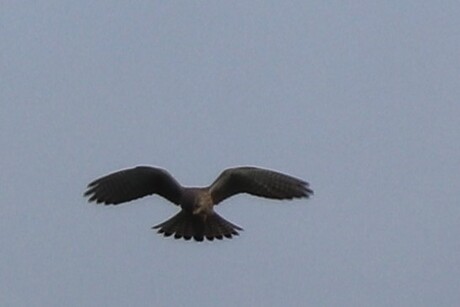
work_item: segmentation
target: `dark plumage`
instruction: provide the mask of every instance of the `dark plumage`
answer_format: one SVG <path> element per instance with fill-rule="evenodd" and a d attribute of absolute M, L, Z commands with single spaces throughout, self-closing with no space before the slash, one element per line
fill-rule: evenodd
<path fill-rule="evenodd" d="M 241 193 L 245 193 L 261 197 L 277 199 L 309 198 L 313 193 L 307 182 L 275 171 L 253 167 L 237 167 L 224 170 L 210 186 L 198 188 L 194 187 L 182 187 L 166 170 L 147 166 L 140 166 L 133 168 L 119 171 L 97 179 L 89 184 L 84 196 L 88 197 L 89 202 L 101 203 L 107 205 L 115 205 L 153 194 L 157 194 L 177 205 L 181 205 L 181 211 L 170 219 L 153 227 L 166 236 L 173 236 L 177 239 L 182 238 L 186 240 L 193 239 L 197 241 L 230 238 L 238 233 L 242 228 L 224 219 L 215 212 L 213 207 L 229 197 Z"/>

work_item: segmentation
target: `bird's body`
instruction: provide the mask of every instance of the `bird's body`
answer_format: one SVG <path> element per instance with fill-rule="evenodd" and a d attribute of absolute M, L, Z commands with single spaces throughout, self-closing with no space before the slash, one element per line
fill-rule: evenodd
<path fill-rule="evenodd" d="M 237 235 L 242 228 L 224 219 L 214 211 L 214 206 L 218 204 L 225 199 L 240 193 L 246 193 L 262 197 L 277 199 L 289 199 L 307 197 L 313 194 L 307 182 L 290 176 L 273 171 L 254 167 L 239 167 L 227 169 L 208 187 L 183 187 L 165 170 L 158 168 L 146 166 L 139 166 L 134 168 L 119 171 L 100 178 L 90 183 L 85 194 L 92 201 L 109 205 L 114 205 L 126 202 L 152 194 L 157 194 L 167 199 L 177 205 L 181 206 L 181 211 L 170 219 L 153 227 L 166 236 L 174 235 L 176 239 L 183 238 L 187 240 L 193 238 L 197 241 L 201 241 L 205 238 L 209 240 L 227 238 Z"/>

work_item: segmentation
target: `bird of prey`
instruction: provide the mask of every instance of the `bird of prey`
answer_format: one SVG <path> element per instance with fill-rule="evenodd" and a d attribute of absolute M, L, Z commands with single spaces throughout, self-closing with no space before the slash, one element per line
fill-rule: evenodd
<path fill-rule="evenodd" d="M 108 205 L 116 205 L 153 194 L 157 194 L 181 207 L 180 212 L 164 222 L 152 227 L 162 234 L 167 237 L 174 235 L 174 238 L 188 240 L 193 239 L 197 241 L 231 238 L 243 229 L 223 218 L 214 211 L 214 206 L 234 195 L 241 193 L 245 193 L 265 198 L 280 199 L 308 198 L 314 193 L 307 182 L 275 171 L 254 167 L 237 167 L 224 170 L 210 186 L 204 187 L 182 187 L 165 169 L 147 166 L 139 166 L 132 168 L 118 171 L 95 180 L 89 184 L 84 195 L 88 197 L 88 201 Z"/>

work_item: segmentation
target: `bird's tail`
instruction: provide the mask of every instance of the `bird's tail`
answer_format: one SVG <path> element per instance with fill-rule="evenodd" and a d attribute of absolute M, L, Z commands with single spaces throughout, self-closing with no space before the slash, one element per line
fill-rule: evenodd
<path fill-rule="evenodd" d="M 179 213 L 162 223 L 152 227 L 154 229 L 158 229 L 158 233 L 162 234 L 167 237 L 173 235 L 177 239 L 183 238 L 188 241 L 192 238 L 197 241 L 203 241 L 205 238 L 211 241 L 215 239 L 232 238 L 232 236 L 240 234 L 237 232 L 243 230 L 241 227 L 237 226 L 226 220 L 214 212 L 213 214 L 207 216 L 204 220 L 199 216 L 194 215 L 188 211 L 181 210 Z"/>

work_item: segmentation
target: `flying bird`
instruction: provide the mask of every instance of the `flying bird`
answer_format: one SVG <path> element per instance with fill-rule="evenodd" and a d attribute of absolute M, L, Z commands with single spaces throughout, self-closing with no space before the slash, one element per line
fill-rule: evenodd
<path fill-rule="evenodd" d="M 281 200 L 299 198 L 308 198 L 314 193 L 307 182 L 288 175 L 270 170 L 254 167 L 237 167 L 224 170 L 210 186 L 204 187 L 182 187 L 165 169 L 147 166 L 138 166 L 133 168 L 118 171 L 95 180 L 88 184 L 87 191 L 83 194 L 91 202 L 108 205 L 115 205 L 123 203 L 149 195 L 156 194 L 181 207 L 180 212 L 164 222 L 152 227 L 162 234 L 167 237 L 174 235 L 176 239 L 194 240 L 198 241 L 228 238 L 239 234 L 242 228 L 224 219 L 214 211 L 214 207 L 226 199 L 236 194 L 245 193 L 261 197 Z"/>

